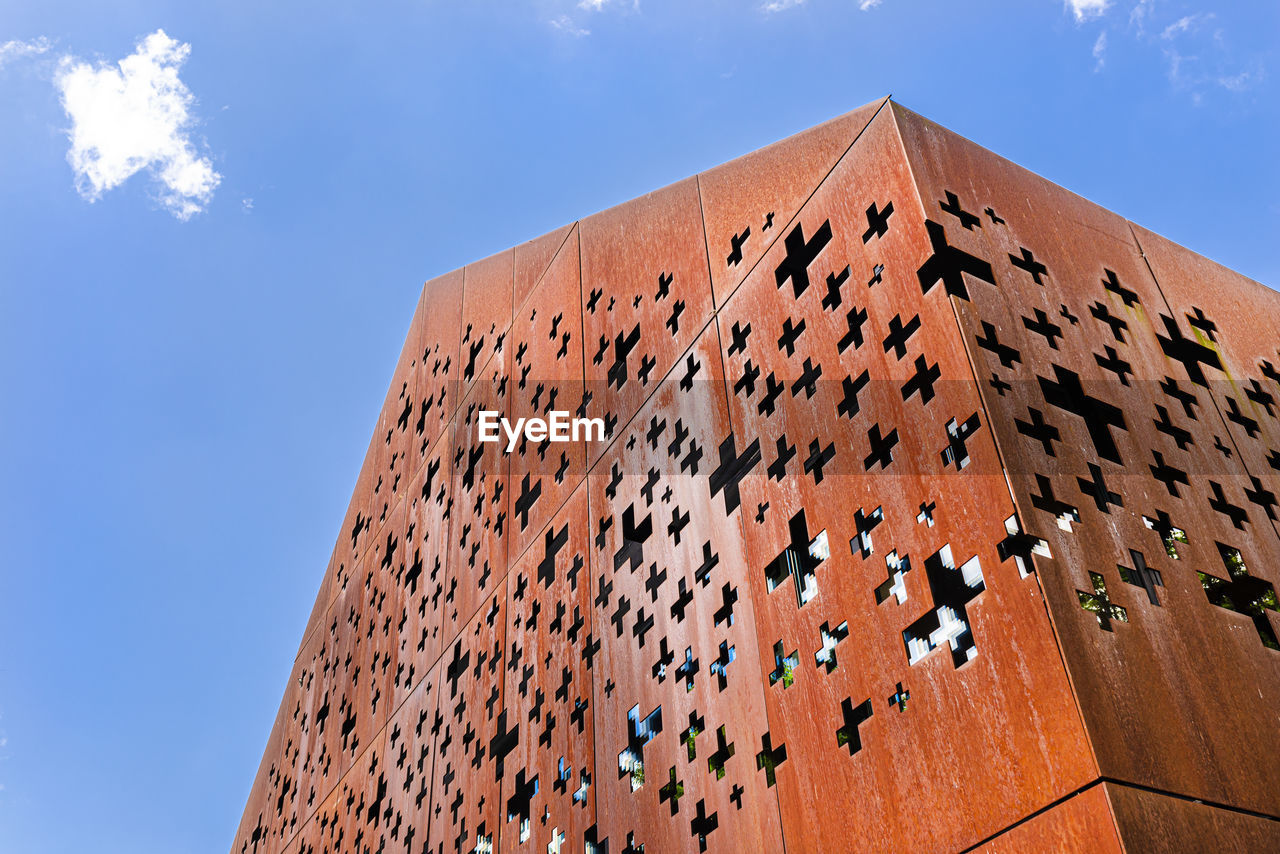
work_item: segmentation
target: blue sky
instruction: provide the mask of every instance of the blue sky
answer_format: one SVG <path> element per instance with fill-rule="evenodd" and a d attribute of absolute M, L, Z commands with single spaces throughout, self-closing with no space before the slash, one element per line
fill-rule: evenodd
<path fill-rule="evenodd" d="M 0 2 L 0 539 L 0 850 L 19 852 L 219 852 L 228 848 L 423 280 L 748 151 L 891 92 L 901 103 L 1124 215 L 1271 286 L 1280 283 L 1280 167 L 1277 162 L 1280 8 L 1275 4 L 1100 0 L 989 2 L 814 0 L 392 0 L 378 4 Z"/>

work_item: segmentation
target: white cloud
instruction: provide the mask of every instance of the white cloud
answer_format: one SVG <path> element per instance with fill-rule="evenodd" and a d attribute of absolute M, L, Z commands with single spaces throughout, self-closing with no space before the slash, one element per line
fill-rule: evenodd
<path fill-rule="evenodd" d="M 1264 68 L 1259 64 L 1251 69 L 1245 70 L 1236 74 L 1219 76 L 1216 82 L 1225 89 L 1234 92 L 1242 92 L 1262 82 L 1265 77 Z"/>
<path fill-rule="evenodd" d="M 560 31 L 570 36 L 580 38 L 590 35 L 590 30 L 580 27 L 576 24 L 566 15 L 560 15 L 559 17 L 549 21 L 550 25 L 555 29 Z"/>
<path fill-rule="evenodd" d="M 1140 0 L 1137 4 L 1131 11 L 1129 20 L 1139 36 L 1145 35 L 1145 23 L 1149 20 L 1154 8 L 1154 0 Z"/>
<path fill-rule="evenodd" d="M 601 11 L 605 5 L 610 1 L 608 0 L 581 0 L 578 4 L 578 8 L 586 10 Z"/>
<path fill-rule="evenodd" d="M 1197 13 L 1199 14 L 1188 15 L 1181 18 L 1169 25 L 1162 31 L 1161 38 L 1168 40 L 1172 39 L 1180 34 L 1192 32 L 1198 29 L 1201 22 L 1213 16 L 1210 14 Z"/>
<path fill-rule="evenodd" d="M 882 2 L 882 0 L 860 0 L 859 5 L 859 9 L 864 12 L 879 6 Z"/>
<path fill-rule="evenodd" d="M 51 42 L 44 36 L 30 41 L 10 40 L 0 45 L 0 68 L 12 61 L 46 53 L 51 48 Z"/>
<path fill-rule="evenodd" d="M 762 9 L 767 13 L 773 13 L 804 4 L 806 0 L 770 0 L 762 5 Z"/>
<path fill-rule="evenodd" d="M 136 51 L 113 66 L 106 64 L 95 66 L 66 57 L 55 79 L 66 115 L 71 119 L 69 161 L 75 173 L 77 190 L 91 203 L 145 168 L 159 182 L 158 199 L 175 217 L 184 221 L 204 209 L 221 180 L 208 157 L 200 156 L 191 140 L 193 95 L 177 74 L 190 52 L 190 46 L 170 38 L 162 29 L 140 41 Z"/>
<path fill-rule="evenodd" d="M 1105 64 L 1105 55 L 1107 44 L 1107 33 L 1104 29 L 1095 42 L 1092 53 L 1095 63 L 1095 72 L 1101 71 Z"/>
<path fill-rule="evenodd" d="M 1108 9 L 1110 0 L 1065 0 L 1065 4 L 1072 12 L 1077 22 L 1082 22 L 1101 17 Z"/>

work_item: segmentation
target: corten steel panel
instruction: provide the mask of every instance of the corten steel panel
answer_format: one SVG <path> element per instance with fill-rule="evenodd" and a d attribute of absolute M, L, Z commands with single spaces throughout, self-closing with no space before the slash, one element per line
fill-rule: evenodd
<path fill-rule="evenodd" d="M 1118 854 L 1123 850 L 1106 792 L 1106 784 L 1098 783 L 1085 790 L 1028 819 L 975 849 L 980 854 L 1020 854 L 1024 852 L 1081 851 Z"/>
<path fill-rule="evenodd" d="M 407 508 L 403 499 L 388 512 L 380 540 L 373 542 L 332 611 L 331 625 L 336 625 L 341 669 L 346 682 L 338 704 L 339 774 L 346 774 L 364 749 L 374 743 L 388 716 L 394 697 L 399 638 L 393 626 L 400 614 L 398 599 L 400 587 L 395 578 L 404 574 L 404 533 Z"/>
<path fill-rule="evenodd" d="M 297 836 L 300 847 L 310 847 L 320 854 L 339 854 L 350 850 L 349 846 L 344 846 L 345 838 L 345 830 L 341 817 L 342 789 L 335 785 L 328 795 L 320 804 L 314 816 Z"/>
<path fill-rule="evenodd" d="M 1180 843 L 1274 846 L 1280 767 L 1275 762 L 1280 680 L 1274 593 L 1280 545 L 1273 519 L 1280 453 L 1280 356 L 1271 328 L 1280 298 L 897 108 L 878 102 L 793 139 L 430 281 L 424 288 L 231 850 L 265 852 L 548 850 L 807 850 L 1116 849 Z M 517 416 L 581 406 L 581 414 L 608 419 L 611 439 L 592 446 L 523 444 L 511 457 L 475 435 L 481 409 Z M 1118 779 L 1181 795 L 1178 799 L 1115 784 Z"/>
<path fill-rule="evenodd" d="M 521 308 L 545 273 L 552 260 L 560 251 L 571 231 L 576 230 L 576 223 L 570 223 L 532 240 L 523 243 L 515 248 L 514 269 L 514 288 L 513 305 L 517 311 Z"/>
<path fill-rule="evenodd" d="M 322 711 L 324 680 L 317 667 L 317 652 L 324 642 L 324 632 L 318 631 L 311 636 L 295 662 L 285 694 L 286 728 L 279 765 L 282 781 L 273 804 L 282 829 L 282 841 L 295 833 L 317 807 L 327 788 L 323 769 L 318 767 L 322 730 L 325 724 Z M 331 765 L 333 772 L 327 782 L 330 786 L 338 777 L 337 770 Z"/>
<path fill-rule="evenodd" d="M 463 397 L 474 382 L 484 378 L 484 367 L 503 352 L 512 319 L 512 305 L 514 282 L 514 250 L 506 250 L 483 260 L 467 265 L 464 272 L 462 319 L 462 336 L 459 355 L 461 372 L 457 375 Z"/>
<path fill-rule="evenodd" d="M 592 416 L 606 418 L 609 436 L 616 436 L 704 327 L 713 307 L 697 181 L 693 177 L 585 219 L 580 223 L 585 371 L 592 398 L 589 407 Z M 597 460 L 605 445 L 593 446 L 589 463 Z"/>
<path fill-rule="evenodd" d="M 371 854 L 388 849 L 390 826 L 386 823 L 384 813 L 388 805 L 389 771 L 384 760 L 385 744 L 380 738 L 363 750 L 353 768 L 343 777 L 335 791 L 339 791 L 338 812 L 343 840 L 340 850 L 360 854 Z"/>
<path fill-rule="evenodd" d="M 387 843 L 386 852 L 421 852 L 430 848 L 432 791 L 439 713 L 439 665 L 432 667 L 390 719 L 384 731 L 385 747 L 382 755 L 388 783 L 382 818 Z"/>
<path fill-rule="evenodd" d="M 422 293 L 420 315 L 422 324 L 420 365 L 415 396 L 417 401 L 414 428 L 418 463 L 422 463 L 440 435 L 446 432 L 458 403 L 459 378 L 462 369 L 459 352 L 461 337 L 464 274 L 461 269 L 426 282 Z"/>
<path fill-rule="evenodd" d="M 1171 313 L 1140 255 L 1127 222 L 899 108 L 896 112 L 939 248 L 931 273 L 954 265 L 988 273 L 951 285 L 952 298 L 973 357 L 1006 469 L 1028 532 L 1044 540 L 1055 558 L 1035 561 L 1101 771 L 1105 776 L 1280 815 L 1280 765 L 1258 759 L 1277 749 L 1280 653 L 1262 644 L 1276 624 L 1233 613 L 1210 602 L 1199 573 L 1230 582 L 1231 570 L 1217 544 L 1237 550 L 1256 586 L 1272 584 L 1279 554 L 1269 521 L 1245 497 L 1251 485 L 1204 383 L 1218 380 L 1180 313 Z M 1185 533 L 1185 543 L 1163 537 L 1171 524 Z"/>
<path fill-rule="evenodd" d="M 454 637 L 495 590 L 500 590 L 506 572 L 510 519 L 507 509 L 510 459 L 499 444 L 479 441 L 477 425 L 481 411 L 507 412 L 510 395 L 509 371 L 506 360 L 511 350 L 504 350 L 482 368 L 483 378 L 475 383 L 456 414 L 453 430 L 451 536 L 453 550 L 448 560 L 449 577 L 444 598 L 445 610 L 442 623 L 446 640 Z"/>
<path fill-rule="evenodd" d="M 372 488 L 376 481 L 377 457 L 371 444 L 370 451 L 366 454 L 329 566 L 330 581 L 327 593 L 329 607 L 339 597 L 349 581 L 351 572 L 375 537 Z"/>
<path fill-rule="evenodd" d="M 338 689 L 341 677 L 338 670 L 336 631 L 331 624 L 325 624 L 309 636 L 295 662 L 286 691 L 288 739 L 280 764 L 281 770 L 293 780 L 291 790 L 273 802 L 287 835 L 297 831 L 318 808 L 340 777 L 340 759 L 334 746 L 338 743 Z"/>
<path fill-rule="evenodd" d="M 442 723 L 438 729 L 432 793 L 430 848 L 432 852 L 486 850 L 497 850 L 504 821 L 500 786 L 509 752 L 517 733 L 516 710 L 506 711 L 503 704 L 505 669 L 505 584 L 500 583 L 477 614 L 464 625 L 459 637 L 450 644 L 440 662 L 437 686 Z"/>
<path fill-rule="evenodd" d="M 290 700 L 286 691 L 263 752 L 263 757 L 250 789 L 240 823 L 237 829 L 231 849 L 232 854 L 263 854 L 280 850 L 280 846 L 273 843 L 272 830 L 274 824 L 272 816 L 271 789 L 278 774 L 282 735 L 287 726 L 285 711 Z"/>
<path fill-rule="evenodd" d="M 1245 497 L 1250 500 L 1249 516 L 1256 525 L 1276 521 L 1275 495 L 1280 493 L 1280 405 L 1280 341 L 1273 323 L 1260 320 L 1280 316 L 1280 294 L 1138 226 L 1131 226 L 1173 318 L 1177 318 L 1187 336 L 1214 351 L 1222 364 L 1222 371 L 1208 370 L 1211 390 L 1248 475 L 1259 480 Z"/>
<path fill-rule="evenodd" d="M 331 602 L 330 591 L 337 573 L 333 569 L 335 560 L 341 547 L 340 543 L 335 548 L 325 569 L 323 577 L 299 645 L 297 655 L 300 656 L 303 648 L 312 634 L 316 632 L 326 619 Z"/>
<path fill-rule="evenodd" d="M 516 730 L 516 741 L 507 757 L 501 785 L 501 851 L 552 851 L 560 844 L 567 850 L 581 850 L 596 821 L 595 803 L 594 702 L 587 650 L 594 638 L 591 604 L 592 588 L 588 566 L 589 516 L 586 488 L 577 490 L 544 529 L 537 530 L 534 544 L 512 567 L 508 582 L 505 695 L 510 727 Z"/>
<path fill-rule="evenodd" d="M 883 113 L 867 129 L 769 252 L 720 312 L 736 435 L 759 443 L 760 461 L 742 480 L 747 556 L 774 741 L 787 743 L 787 759 L 777 769 L 787 845 L 802 850 L 956 850 L 986 837 L 1097 776 L 1037 585 L 998 553 L 1013 507 L 950 306 L 942 294 L 921 295 L 915 273 L 930 251 L 918 204 L 891 117 Z M 903 632 L 925 644 L 942 608 L 953 608 L 955 643 L 941 642 L 925 655 L 909 655 Z M 966 563 L 974 584 L 933 592 L 934 579 L 959 578 Z M 872 435 L 897 437 L 883 456 Z M 849 813 L 858 814 L 858 832 L 850 837 Z M 958 791 L 968 808 L 955 810 Z"/>
<path fill-rule="evenodd" d="M 409 478 L 417 468 L 420 459 L 415 430 L 420 401 L 417 394 L 422 353 L 425 309 L 421 297 L 397 364 L 376 426 L 371 451 L 377 460 L 372 488 L 373 533 L 375 541 L 382 534 L 391 510 L 405 495 Z"/>
<path fill-rule="evenodd" d="M 1266 852 L 1280 850 L 1280 820 L 1249 814 L 1121 785 L 1107 783 L 1105 787 L 1126 853 L 1133 854 L 1175 851 L 1191 854 L 1228 851 L 1239 852 Z"/>
<path fill-rule="evenodd" d="M 404 555 L 396 564 L 396 575 L 392 585 L 398 587 L 398 607 L 392 627 L 398 638 L 395 666 L 394 705 L 399 705 L 417 685 L 439 656 L 444 643 L 445 588 L 448 578 L 448 564 L 454 552 L 450 531 L 450 496 L 452 436 L 447 432 L 438 439 L 410 485 L 403 538 Z"/>
<path fill-rule="evenodd" d="M 589 407 L 583 400 L 584 387 L 581 296 L 577 232 L 576 228 L 563 244 L 528 301 L 519 308 L 511 335 L 511 419 L 545 417 L 554 410 L 586 415 Z M 537 443 L 523 438 L 510 455 L 508 508 L 511 530 L 508 547 L 511 560 L 520 555 L 534 542 L 546 521 L 552 516 L 585 475 L 587 443 L 552 443 L 549 438 Z M 500 433 L 501 448 L 506 449 L 507 437 Z"/>
<path fill-rule="evenodd" d="M 880 99 L 815 127 L 700 174 L 698 178 L 710 259 L 711 278 L 717 306 L 723 304 L 763 255 L 783 233 L 783 225 L 790 221 L 888 99 Z"/>
<path fill-rule="evenodd" d="M 599 835 L 614 850 L 700 851 L 782 850 L 777 800 L 756 760 L 770 740 L 755 644 L 755 627 L 741 527 L 742 509 L 724 504 L 725 490 L 712 490 L 721 444 L 732 441 L 721 373 L 717 329 L 710 324 L 588 477 L 592 524 L 591 570 L 596 579 L 593 600 L 598 647 L 592 646 L 597 766 L 595 790 Z"/>
<path fill-rule="evenodd" d="M 352 575 L 352 581 L 334 606 L 330 622 L 335 638 L 333 653 L 334 690 L 330 697 L 330 716 L 323 739 L 324 746 L 332 757 L 337 774 L 341 777 L 350 769 L 378 731 L 370 711 L 377 688 L 367 663 L 371 643 L 364 637 L 366 581 L 377 582 L 377 567 L 366 560 L 357 565 Z"/>

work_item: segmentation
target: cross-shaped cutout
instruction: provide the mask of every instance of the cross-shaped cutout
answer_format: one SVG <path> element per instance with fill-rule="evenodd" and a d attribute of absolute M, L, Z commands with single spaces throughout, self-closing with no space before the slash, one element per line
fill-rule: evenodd
<path fill-rule="evenodd" d="M 1101 468 L 1093 463 L 1089 463 L 1088 467 L 1091 479 L 1077 477 L 1077 483 L 1081 492 L 1085 495 L 1094 499 L 1096 506 L 1099 511 L 1110 515 L 1110 506 L 1124 507 L 1123 496 L 1110 490 L 1107 485 Z"/>
<path fill-rule="evenodd" d="M 977 653 L 967 614 L 967 605 L 986 589 L 979 561 L 976 555 L 957 568 L 953 561 L 950 545 L 948 543 L 924 561 L 934 608 L 913 623 L 902 633 L 910 664 L 914 665 L 931 651 L 945 644 L 950 645 L 954 667 L 958 667 L 975 657 Z"/>
<path fill-rule="evenodd" d="M 888 326 L 890 333 L 883 341 L 883 348 L 885 353 L 893 351 L 899 361 L 905 356 L 907 351 L 907 341 L 921 326 L 920 316 L 917 314 L 904 324 L 901 319 L 901 315 L 896 314 L 889 322 Z"/>
<path fill-rule="evenodd" d="M 782 640 L 778 640 L 774 645 L 773 649 L 775 661 L 775 669 L 769 673 L 769 681 L 771 686 L 781 681 L 783 689 L 789 688 L 794 681 L 795 672 L 799 665 L 798 650 L 794 650 L 789 654 L 785 654 Z"/>
<path fill-rule="evenodd" d="M 716 731 L 717 748 L 708 758 L 708 772 L 714 773 L 717 780 L 722 779 L 726 774 L 725 765 L 736 752 L 734 743 L 727 741 L 726 728 L 722 725 Z"/>
<path fill-rule="evenodd" d="M 980 218 L 964 210 L 956 194 L 950 191 L 945 191 L 945 201 L 940 201 L 939 204 L 942 211 L 955 217 L 966 230 L 972 230 L 973 226 L 981 227 Z"/>
<path fill-rule="evenodd" d="M 858 554 L 864 559 L 873 553 L 873 545 L 871 537 L 871 531 L 883 521 L 883 512 L 882 507 L 878 507 L 869 513 L 865 513 L 861 508 L 855 511 L 854 516 L 855 536 L 849 540 L 851 552 Z"/>
<path fill-rule="evenodd" d="M 723 490 L 725 511 L 726 515 L 731 514 L 740 504 L 738 485 L 742 478 L 761 461 L 761 455 L 759 438 L 754 439 L 741 455 L 737 454 L 733 433 L 731 433 L 719 446 L 719 466 L 711 473 L 708 484 L 712 498 Z"/>
<path fill-rule="evenodd" d="M 892 429 L 887 435 L 882 435 L 880 426 L 877 422 L 868 432 L 870 452 L 864 459 L 864 469 L 869 472 L 872 467 L 878 464 L 885 470 L 893 461 L 892 451 L 899 441 L 897 428 Z"/>
<path fill-rule="evenodd" d="M 707 849 L 707 836 L 718 828 L 718 813 L 713 811 L 709 816 L 706 812 L 705 800 L 701 799 L 696 804 L 696 814 L 690 823 L 691 835 L 698 840 L 699 851 L 704 853 Z"/>
<path fill-rule="evenodd" d="M 1124 287 L 1119 281 L 1115 272 L 1109 269 L 1104 269 L 1104 277 L 1102 281 L 1104 288 L 1108 292 L 1113 293 L 1120 297 L 1124 305 L 1128 308 L 1140 303 L 1138 296 L 1135 292 Z"/>
<path fill-rule="evenodd" d="M 731 237 L 731 251 L 726 259 L 727 266 L 736 266 L 742 262 L 743 258 L 742 248 L 750 234 L 750 227 L 746 227 L 742 232 Z"/>
<path fill-rule="evenodd" d="M 1039 492 L 1031 495 L 1032 507 L 1047 513 L 1054 517 L 1059 528 L 1068 533 L 1072 532 L 1072 523 L 1080 523 L 1080 515 L 1076 507 L 1058 499 L 1055 495 L 1052 483 L 1048 477 L 1040 474 L 1035 474 Z"/>
<path fill-rule="evenodd" d="M 1275 632 L 1268 620 L 1265 612 L 1278 610 L 1276 593 L 1271 583 L 1250 574 L 1238 550 L 1219 542 L 1217 546 L 1228 575 L 1228 580 L 1199 572 L 1197 574 L 1208 599 L 1212 604 L 1250 617 L 1263 645 L 1271 649 L 1280 649 Z"/>
<path fill-rule="evenodd" d="M 629 775 L 631 788 L 633 792 L 639 789 L 644 783 L 644 771 L 643 748 L 662 731 L 662 713 L 661 706 L 657 706 L 649 715 L 641 719 L 639 705 L 635 705 L 627 712 L 628 732 L 628 746 L 618 755 L 619 779 Z"/>
<path fill-rule="evenodd" d="M 1155 587 L 1163 587 L 1162 574 L 1157 570 L 1147 566 L 1143 554 L 1131 548 L 1129 552 L 1133 567 L 1117 565 L 1121 579 L 1128 584 L 1143 588 L 1146 592 L 1150 603 L 1157 606 L 1161 605 Z"/>
<path fill-rule="evenodd" d="M 1157 510 L 1155 518 L 1143 516 L 1144 525 L 1155 532 L 1160 536 L 1166 555 L 1175 561 L 1180 559 L 1177 547 L 1178 543 L 1187 543 L 1188 539 L 1184 530 L 1174 525 L 1168 513 L 1163 510 Z"/>
<path fill-rule="evenodd" d="M 808 268 L 832 239 L 832 230 L 829 220 L 823 223 L 809 240 L 805 239 L 802 224 L 798 223 L 785 239 L 786 256 L 775 270 L 776 287 L 781 288 L 787 281 L 791 280 L 794 296 L 798 299 L 809 286 Z"/>
<path fill-rule="evenodd" d="M 820 628 L 821 647 L 814 653 L 816 667 L 826 667 L 827 674 L 833 672 L 837 667 L 836 646 L 847 638 L 849 632 L 847 620 L 831 630 L 828 622 L 824 622 Z"/>
<path fill-rule="evenodd" d="M 884 236 L 888 229 L 888 221 L 893 212 L 893 203 L 889 202 L 883 211 L 878 210 L 878 205 L 874 202 L 866 209 L 866 215 L 868 227 L 862 236 L 862 241 L 865 245 L 874 237 L 878 238 Z"/>
<path fill-rule="evenodd" d="M 1095 450 L 1099 456 L 1116 463 L 1123 463 L 1111 431 L 1112 427 L 1128 431 L 1123 413 L 1119 408 L 1086 393 L 1083 388 L 1078 374 L 1054 364 L 1055 381 L 1036 376 L 1046 403 L 1081 418 L 1084 422 Z"/>
<path fill-rule="evenodd" d="M 851 756 L 860 750 L 862 745 L 859 733 L 859 726 L 874 715 L 870 697 L 855 707 L 852 703 L 851 698 L 847 697 L 841 701 L 841 711 L 843 722 L 835 731 L 837 745 L 846 747 Z"/>
<path fill-rule="evenodd" d="M 1077 590 L 1078 598 L 1083 609 L 1095 614 L 1100 627 L 1106 631 L 1113 631 L 1112 621 L 1129 622 L 1126 609 L 1113 603 L 1109 596 L 1103 576 L 1094 572 L 1089 572 L 1092 588 L 1092 592 L 1081 591 Z"/>
<path fill-rule="evenodd" d="M 1032 252 L 1024 247 L 1020 249 L 1021 255 L 1017 256 L 1009 254 L 1010 261 L 1014 266 L 1027 272 L 1037 285 L 1044 285 L 1042 278 L 1047 272 L 1045 265 L 1036 260 Z"/>
<path fill-rule="evenodd" d="M 1182 363 L 1190 380 L 1196 384 L 1207 387 L 1208 383 L 1202 365 L 1222 370 L 1222 364 L 1216 352 L 1211 348 L 1194 340 L 1185 338 L 1174 319 L 1161 314 L 1161 319 L 1167 333 L 1166 337 L 1157 333 L 1157 339 L 1165 355 Z"/>
<path fill-rule="evenodd" d="M 793 580 L 798 607 L 802 607 L 817 595 L 816 569 L 829 557 L 830 552 L 825 529 L 813 537 L 809 536 L 805 512 L 803 508 L 789 521 L 790 542 L 783 550 L 765 569 L 767 589 L 770 593 L 790 576 Z"/>
<path fill-rule="evenodd" d="M 683 781 L 677 780 L 676 767 L 671 765 L 668 776 L 668 782 L 659 789 L 659 803 L 670 802 L 670 815 L 675 816 L 678 812 L 680 799 L 684 794 L 684 786 Z"/>
<path fill-rule="evenodd" d="M 1025 316 L 1021 318 L 1025 328 L 1045 338 L 1050 348 L 1058 351 L 1057 339 L 1064 337 L 1061 327 L 1049 320 L 1045 312 L 1037 307 L 1034 311 L 1034 320 Z"/>
<path fill-rule="evenodd" d="M 773 787 L 776 783 L 776 769 L 787 760 L 787 754 L 785 744 L 780 744 L 776 749 L 772 745 L 771 734 L 767 731 L 761 738 L 762 750 L 755 755 L 757 770 L 765 771 L 767 787 Z"/>
<path fill-rule="evenodd" d="M 963 276 L 968 275 L 992 285 L 996 285 L 994 273 L 989 263 L 958 248 L 948 244 L 944 227 L 932 221 L 926 221 L 926 228 L 930 239 L 933 255 L 918 269 L 917 274 L 923 293 L 927 295 L 938 281 L 942 281 L 947 294 L 969 300 L 969 295 Z"/>
<path fill-rule="evenodd" d="M 999 341 L 996 329 L 990 322 L 982 321 L 983 334 L 975 338 L 976 343 L 982 348 L 993 354 L 1004 368 L 1012 368 L 1014 364 L 1021 363 L 1021 352 L 1014 347 L 1003 344 Z"/>
<path fill-rule="evenodd" d="M 970 461 L 967 445 L 967 441 L 977 432 L 981 425 L 979 416 L 975 410 L 963 423 L 958 423 L 955 418 L 950 419 L 945 426 L 948 442 L 946 447 L 939 453 L 944 467 L 952 465 L 959 471 L 964 469 Z"/>
<path fill-rule="evenodd" d="M 730 646 L 726 641 L 722 641 L 719 646 L 719 653 L 717 657 L 709 666 L 710 673 L 717 677 L 718 691 L 723 692 L 727 686 L 727 666 L 736 660 L 736 646 Z"/>
<path fill-rule="evenodd" d="M 895 549 L 886 555 L 885 560 L 888 571 L 888 577 L 874 591 L 877 604 L 881 604 L 892 595 L 901 605 L 907 598 L 907 593 L 905 585 L 905 574 L 911 570 L 909 556 L 904 554 L 900 557 Z"/>

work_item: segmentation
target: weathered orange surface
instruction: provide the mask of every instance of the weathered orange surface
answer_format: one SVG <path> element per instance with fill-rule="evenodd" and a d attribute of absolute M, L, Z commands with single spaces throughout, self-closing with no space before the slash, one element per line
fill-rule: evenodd
<path fill-rule="evenodd" d="M 884 99 L 752 154 L 427 282 L 244 812 L 232 852 L 693 851 L 1119 851 L 1276 849 L 1280 844 L 1280 648 L 1274 588 L 1279 576 L 1280 296 L 1076 196 Z M 517 418 L 558 410 L 606 420 L 607 440 L 583 445 L 521 441 L 513 451 L 477 439 L 481 409 Z"/>

